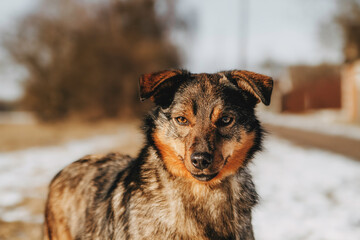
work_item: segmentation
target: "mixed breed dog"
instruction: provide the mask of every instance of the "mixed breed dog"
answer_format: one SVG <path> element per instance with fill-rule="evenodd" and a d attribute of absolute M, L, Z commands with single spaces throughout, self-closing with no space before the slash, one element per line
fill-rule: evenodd
<path fill-rule="evenodd" d="M 103 156 L 89 155 L 71 164 L 58 173 L 51 183 L 45 211 L 44 239 L 189 239 L 232 239 L 245 240 L 254 239 L 251 221 L 251 210 L 257 202 L 258 197 L 247 164 L 261 148 L 264 131 L 255 115 L 254 109 L 259 101 L 269 106 L 273 83 L 270 77 L 247 71 L 225 71 L 212 74 L 193 74 L 184 70 L 170 70 L 143 75 L 140 79 L 140 94 L 142 101 L 149 98 L 157 105 L 144 120 L 143 129 L 147 140 L 137 158 L 114 153 Z"/>

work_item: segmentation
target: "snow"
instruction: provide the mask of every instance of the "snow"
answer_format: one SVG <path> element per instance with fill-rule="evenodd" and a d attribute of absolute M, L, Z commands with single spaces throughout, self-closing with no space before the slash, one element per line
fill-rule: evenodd
<path fill-rule="evenodd" d="M 2 192 L 0 200 L 0 207 L 6 207 L 18 204 L 22 201 L 22 196 L 19 192 L 13 191 L 9 191 L 5 193 Z"/>
<path fill-rule="evenodd" d="M 315 132 L 332 135 L 340 136 L 360 140 L 360 125 L 357 125 L 344 123 L 342 111 L 330 110 L 322 110 L 307 114 L 277 114 L 265 111 L 262 111 L 258 113 L 261 122 L 279 126 L 281 126 L 299 129 Z"/>
<path fill-rule="evenodd" d="M 286 141 L 273 137 L 267 137 L 265 143 L 266 150 L 256 156 L 251 166 L 256 186 L 261 199 L 259 205 L 254 209 L 253 220 L 255 234 L 257 239 L 262 240 L 284 239 L 291 240 L 337 240 L 358 239 L 360 235 L 360 163 L 345 157 L 317 149 L 305 149 L 294 145 Z M 45 197 L 45 193 L 39 196 L 37 188 L 46 186 L 55 174 L 66 165 L 84 155 L 117 146 L 122 142 L 127 143 L 134 132 L 123 128 L 117 134 L 97 137 L 79 141 L 74 141 L 58 146 L 35 148 L 5 153 L 0 153 L 0 218 L 5 221 L 22 221 L 39 222 L 43 220 L 42 216 L 32 214 L 31 210 L 17 206 L 25 197 Z"/>
<path fill-rule="evenodd" d="M 31 216 L 29 211 L 25 209 L 19 209 L 16 205 L 23 201 L 27 197 L 31 197 L 40 198 L 45 196 L 39 193 L 37 189 L 48 185 L 53 176 L 64 167 L 70 163 L 84 156 L 89 154 L 107 150 L 118 146 L 121 142 L 125 144 L 133 135 L 133 130 L 124 126 L 119 129 L 117 133 L 109 135 L 99 136 L 83 140 L 72 141 L 62 145 L 56 146 L 31 148 L 23 150 L 11 152 L 0 153 L 0 219 L 7 221 L 36 221 L 40 219 L 39 216 Z"/>
<path fill-rule="evenodd" d="M 344 239 L 357 239 L 360 235 L 360 163 L 342 156 L 316 149 L 305 149 L 295 146 L 284 140 L 269 137 L 266 142 L 266 151 L 258 156 L 255 160 L 252 169 L 258 192 L 261 197 L 260 204 L 255 208 L 253 222 L 257 239 L 284 239 L 293 240 L 300 239 L 315 240 L 324 239 L 331 240 Z"/>
<path fill-rule="evenodd" d="M 18 207 L 10 211 L 6 211 L 1 214 L 2 221 L 3 220 L 9 222 L 17 221 L 32 222 L 39 223 L 43 222 L 43 217 L 38 215 L 34 216 L 32 215 L 30 210 L 24 207 Z"/>

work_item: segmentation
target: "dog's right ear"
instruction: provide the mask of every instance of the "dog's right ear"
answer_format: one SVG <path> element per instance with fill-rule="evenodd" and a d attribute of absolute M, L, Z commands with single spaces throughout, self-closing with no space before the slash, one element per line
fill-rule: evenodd
<path fill-rule="evenodd" d="M 273 78 L 260 74 L 248 71 L 242 70 L 234 70 L 232 71 L 223 72 L 229 79 L 233 79 L 238 87 L 250 93 L 258 99 L 258 102 L 263 102 L 267 107 L 270 103 L 271 95 L 273 87 Z"/>
<path fill-rule="evenodd" d="M 140 91 L 140 98 L 142 101 L 149 98 L 158 105 L 163 106 L 169 105 L 172 100 L 174 94 L 177 89 L 181 83 L 189 77 L 190 73 L 184 70 L 164 70 L 166 71 L 154 72 L 156 73 L 145 74 L 141 76 L 139 81 Z"/>

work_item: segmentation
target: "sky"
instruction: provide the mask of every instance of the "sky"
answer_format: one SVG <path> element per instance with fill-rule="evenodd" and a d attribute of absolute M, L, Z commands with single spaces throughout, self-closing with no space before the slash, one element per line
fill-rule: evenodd
<path fill-rule="evenodd" d="M 0 44 L 0 100 L 14 100 L 20 97 L 22 93 L 22 86 L 21 84 L 26 72 L 23 69 L 14 67 L 9 62 L 9 58 L 4 50 Z M 35 9 L 39 1 L 37 0 L 13 0 L 9 1 L 0 1 L 0 41 L 4 33 L 9 31 L 15 26 L 17 21 L 23 16 L 31 11 Z"/>
<path fill-rule="evenodd" d="M 317 64 L 323 62 L 341 62 L 341 41 L 330 48 L 324 46 L 319 40 L 319 32 L 323 22 L 330 21 L 336 6 L 334 0 L 318 0 L 314 1 L 306 0 L 229 0 L 225 1 L 209 0 L 199 0 L 195 1 L 187 0 L 182 2 L 180 12 L 185 13 L 191 9 L 197 14 L 197 24 L 194 37 L 184 39 L 180 44 L 185 51 L 187 58 L 186 67 L 195 72 L 209 71 L 213 72 L 218 70 L 245 67 L 249 69 L 256 69 L 258 65 L 268 59 L 276 61 L 286 65 L 302 63 L 307 64 Z M 245 54 L 243 49 L 244 43 L 244 34 L 240 29 L 245 19 L 247 19 L 246 50 Z M 244 19 L 242 9 L 244 2 L 248 2 L 248 17 Z M 242 63 L 241 56 L 246 55 L 246 67 Z"/>
<path fill-rule="evenodd" d="M 180 0 L 177 11 L 189 22 L 189 30 L 187 34 L 174 32 L 172 36 L 173 41 L 179 46 L 185 61 L 183 67 L 193 72 L 215 72 L 219 70 L 242 69 L 257 71 L 262 63 L 268 59 L 285 65 L 302 64 L 318 64 L 324 62 L 340 63 L 342 59 L 341 54 L 341 42 L 335 41 L 334 45 L 329 47 L 320 42 L 319 33 L 322 23 L 329 21 L 335 10 L 335 0 L 228 0 Z M 0 99 L 13 100 L 21 96 L 22 92 L 21 84 L 26 72 L 3 63 L 9 59 L 0 46 Z M 37 7 L 40 0 L 13 0 L 11 1 L 0 1 L 0 33 L 7 31 L 24 15 Z M 242 11 L 247 1 L 246 12 Z M 245 27 L 246 31 L 242 31 L 240 27 Z M 247 59 L 245 65 L 243 59 Z"/>
<path fill-rule="evenodd" d="M 37 0 L 13 0 L 9 1 L 0 1 L 0 28 L 1 30 L 6 29 L 12 26 L 16 20 L 16 19 L 20 17 L 24 14 L 32 10 L 37 5 L 39 1 Z"/>

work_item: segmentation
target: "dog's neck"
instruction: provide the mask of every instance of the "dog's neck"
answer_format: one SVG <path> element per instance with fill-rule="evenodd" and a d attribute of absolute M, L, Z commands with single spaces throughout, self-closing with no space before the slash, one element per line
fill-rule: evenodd
<path fill-rule="evenodd" d="M 195 179 L 190 179 L 181 177 L 173 176 L 166 169 L 166 167 L 159 154 L 154 147 L 148 146 L 146 150 L 149 157 L 143 163 L 149 166 L 152 165 L 152 169 L 158 173 L 159 179 L 165 187 L 167 186 L 171 189 L 175 189 L 180 193 L 184 194 L 183 198 L 187 198 L 188 202 L 199 201 L 207 202 L 209 198 L 218 197 L 219 205 L 223 201 L 238 201 L 244 208 L 252 208 L 257 202 L 258 198 L 251 176 L 248 172 L 247 168 L 240 169 L 235 175 L 229 176 L 221 180 L 219 183 L 210 185 L 211 184 L 202 183 Z"/>
<path fill-rule="evenodd" d="M 203 229 L 215 239 L 223 239 L 224 235 L 231 239 L 237 239 L 237 236 L 246 236 L 246 239 L 253 239 L 251 227 L 251 210 L 257 201 L 257 195 L 250 176 L 246 168 L 239 170 L 237 174 L 227 177 L 217 184 L 213 185 L 202 184 L 197 181 L 185 178 L 173 176 L 166 170 L 164 163 L 155 149 L 156 148 L 149 146 L 144 149 L 147 153 L 141 162 L 142 168 L 147 170 L 147 180 L 152 187 L 158 190 L 156 198 L 154 198 L 155 204 L 159 204 L 156 199 L 171 199 L 171 204 L 163 206 L 167 216 L 173 216 L 172 220 L 176 226 L 181 226 L 178 231 L 184 231 L 185 236 L 190 239 L 207 239 L 206 237 L 199 238 L 200 234 L 204 234 Z M 243 226 L 243 228 L 238 228 L 238 226 Z"/>

